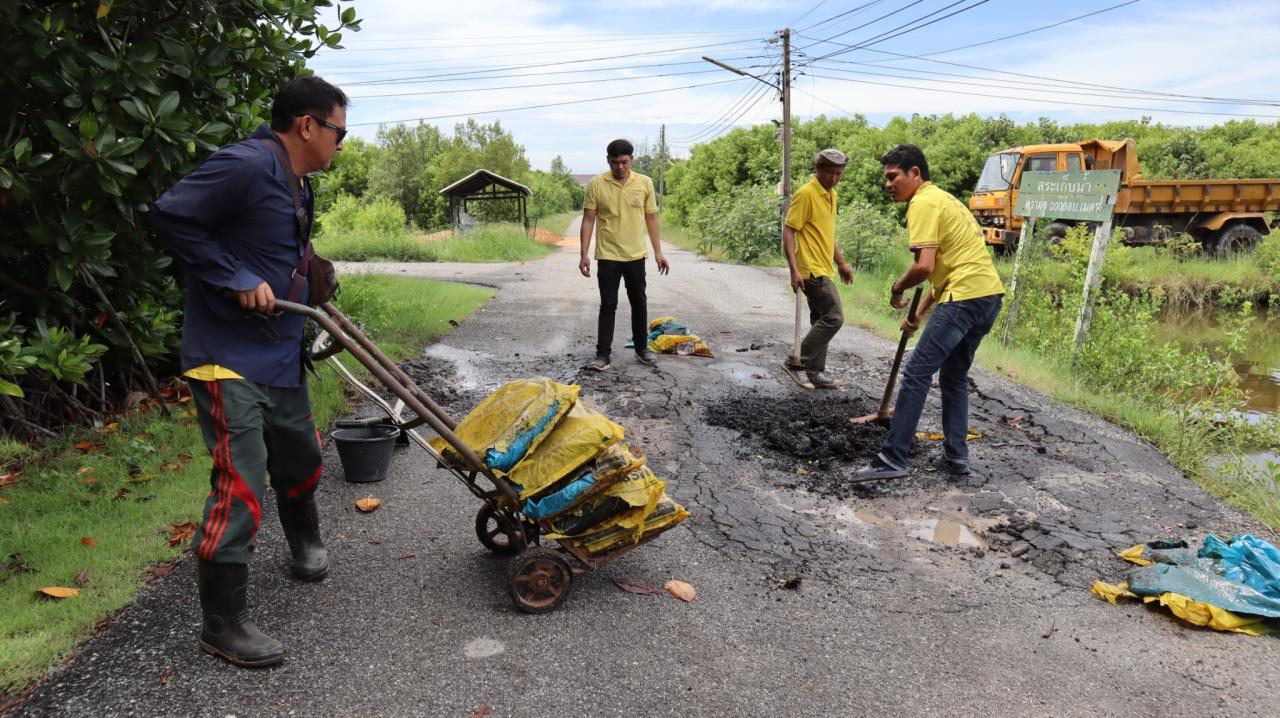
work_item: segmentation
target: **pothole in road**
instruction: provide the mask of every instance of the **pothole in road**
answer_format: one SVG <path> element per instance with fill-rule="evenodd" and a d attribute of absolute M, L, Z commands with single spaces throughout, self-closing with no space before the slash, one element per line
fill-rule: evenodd
<path fill-rule="evenodd" d="M 885 428 L 874 424 L 855 426 L 848 423 L 850 417 L 865 415 L 876 410 L 865 398 L 842 392 L 808 392 L 780 397 L 751 394 L 733 396 L 707 404 L 706 417 L 709 424 L 736 430 L 745 437 L 758 440 L 758 444 L 793 457 L 808 460 L 819 459 L 863 460 L 875 455 L 886 432 Z"/>
<path fill-rule="evenodd" d="M 907 518 L 899 519 L 866 510 L 856 510 L 846 506 L 835 508 L 834 517 L 844 523 L 896 533 L 900 532 L 909 537 L 926 541 L 936 544 L 950 546 L 985 548 L 987 543 L 965 523 L 957 521 L 937 518 Z"/>
<path fill-rule="evenodd" d="M 778 383 L 778 380 L 771 375 L 770 371 L 762 367 L 743 362 L 719 362 L 715 366 L 737 385 L 750 387 Z"/>

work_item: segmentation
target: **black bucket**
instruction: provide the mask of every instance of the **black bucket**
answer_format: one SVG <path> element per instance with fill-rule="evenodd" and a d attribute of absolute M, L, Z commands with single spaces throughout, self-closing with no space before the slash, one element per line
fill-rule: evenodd
<path fill-rule="evenodd" d="M 400 433 L 399 429 L 393 426 L 376 425 L 372 426 L 339 428 L 332 432 L 331 436 L 335 443 L 344 472 L 347 481 L 364 483 L 380 481 L 386 479 L 395 442 Z"/>

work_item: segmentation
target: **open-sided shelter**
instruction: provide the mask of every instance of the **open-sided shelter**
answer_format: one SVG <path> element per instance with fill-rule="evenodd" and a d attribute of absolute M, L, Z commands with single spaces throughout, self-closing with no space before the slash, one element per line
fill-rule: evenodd
<path fill-rule="evenodd" d="M 462 213 L 466 212 L 470 202 L 514 199 L 518 201 L 520 222 L 528 231 L 527 198 L 533 194 L 529 187 L 485 169 L 478 169 L 461 179 L 439 190 L 439 194 L 448 198 L 450 205 L 449 215 L 451 223 L 460 227 Z"/>

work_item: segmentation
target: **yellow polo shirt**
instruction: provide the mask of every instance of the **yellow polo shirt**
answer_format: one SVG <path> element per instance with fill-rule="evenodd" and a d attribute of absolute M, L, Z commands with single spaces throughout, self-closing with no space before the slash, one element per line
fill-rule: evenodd
<path fill-rule="evenodd" d="M 835 222 L 836 214 L 836 195 L 834 189 L 829 191 L 822 187 L 817 178 L 813 178 L 793 193 L 785 224 L 796 233 L 796 259 L 797 271 L 805 278 L 834 277 Z"/>
<path fill-rule="evenodd" d="M 595 259 L 600 260 L 628 261 L 647 258 L 647 228 L 644 215 L 657 213 L 655 189 L 650 178 L 632 171 L 624 183 L 619 183 L 609 171 L 593 177 L 587 185 L 584 208 L 597 211 Z"/>
<path fill-rule="evenodd" d="M 981 229 L 968 208 L 953 196 L 929 182 L 924 182 L 909 202 L 906 216 L 910 248 L 937 247 L 934 269 L 929 279 L 935 301 L 939 303 L 972 299 L 1004 293 L 1004 289 L 987 250 Z"/>

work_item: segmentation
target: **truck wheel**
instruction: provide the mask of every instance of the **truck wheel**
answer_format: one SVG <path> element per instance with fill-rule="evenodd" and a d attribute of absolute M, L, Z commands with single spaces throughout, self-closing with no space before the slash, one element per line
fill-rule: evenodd
<path fill-rule="evenodd" d="M 1228 259 L 1237 254 L 1250 252 L 1257 245 L 1262 236 L 1261 232 L 1251 226 L 1244 224 L 1236 224 L 1223 229 L 1219 234 L 1216 250 L 1217 257 L 1221 259 Z"/>
<path fill-rule="evenodd" d="M 1069 229 L 1069 225 L 1061 222 L 1052 222 L 1046 226 L 1048 240 L 1050 245 L 1056 245 L 1064 239 Z"/>

